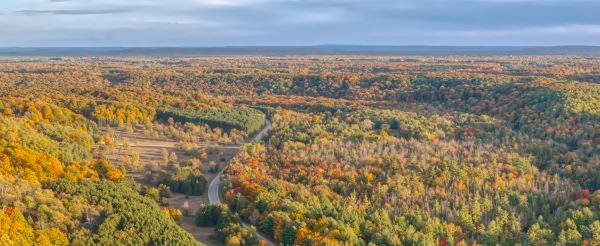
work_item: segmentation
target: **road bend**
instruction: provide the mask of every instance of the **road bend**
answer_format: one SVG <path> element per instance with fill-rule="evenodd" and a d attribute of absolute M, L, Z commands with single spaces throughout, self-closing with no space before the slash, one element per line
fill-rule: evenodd
<path fill-rule="evenodd" d="M 229 165 L 231 163 L 227 163 L 222 169 L 209 184 L 208 194 L 209 202 L 213 205 L 217 205 L 222 203 L 220 197 L 219 189 L 221 182 L 221 177 L 223 173 Z M 267 120 L 265 125 L 254 137 L 251 141 L 259 141 L 263 138 L 265 133 L 271 128 L 271 121 Z M 257 232 L 257 239 L 266 241 L 268 246 L 276 246 L 277 244 L 270 239 L 261 234 L 262 233 Z M 250 225 L 242 221 L 242 225 L 245 227 L 249 227 Z"/>

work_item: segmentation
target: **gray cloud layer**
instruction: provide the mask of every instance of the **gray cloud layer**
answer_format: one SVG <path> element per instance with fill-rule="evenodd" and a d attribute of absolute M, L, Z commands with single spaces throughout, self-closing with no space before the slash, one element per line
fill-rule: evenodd
<path fill-rule="evenodd" d="M 109 14 L 129 12 L 134 9 L 128 8 L 119 8 L 117 9 L 75 9 L 53 10 L 20 10 L 15 12 L 18 13 L 28 15 L 46 14 L 61 15 L 90 15 Z"/>
<path fill-rule="evenodd" d="M 487 45 L 536 45 L 581 44 L 600 45 L 600 16 L 596 13 L 600 8 L 600 1 L 572 0 L 407 0 L 400 1 L 384 0 L 199 0 L 30 0 L 26 5 L 17 0 L 8 0 L 9 4 L 0 2 L 0 8 L 5 9 L 5 15 L 0 21 L 0 45 L 25 46 L 113 45 L 150 46 L 175 45 L 201 46 L 222 45 L 292 45 L 334 43 L 353 44 L 412 44 Z"/>

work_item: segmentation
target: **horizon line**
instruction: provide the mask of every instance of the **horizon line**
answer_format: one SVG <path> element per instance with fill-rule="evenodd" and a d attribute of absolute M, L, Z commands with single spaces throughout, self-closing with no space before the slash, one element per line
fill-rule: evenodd
<path fill-rule="evenodd" d="M 147 46 L 143 45 L 137 46 L 119 45 L 79 46 L 75 45 L 71 46 L 0 46 L 0 49 L 9 48 L 247 48 L 270 47 L 479 47 L 483 48 L 490 47 L 528 48 L 531 47 L 600 47 L 600 45 L 578 44 L 541 45 L 478 45 L 460 45 L 442 44 L 438 45 L 422 44 L 404 44 L 400 45 L 392 44 L 329 44 L 303 45 L 268 45 L 210 45 L 206 46 L 200 45 L 165 45 Z"/>

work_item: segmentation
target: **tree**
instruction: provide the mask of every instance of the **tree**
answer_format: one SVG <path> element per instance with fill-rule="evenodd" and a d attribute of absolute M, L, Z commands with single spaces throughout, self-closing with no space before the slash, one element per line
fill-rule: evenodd
<path fill-rule="evenodd" d="M 185 216 L 189 216 L 191 212 L 190 209 L 188 200 L 187 202 L 186 200 L 183 204 L 182 209 L 182 214 Z"/>
<path fill-rule="evenodd" d="M 218 166 L 216 162 L 212 161 L 210 161 L 209 164 L 209 171 L 213 173 L 217 172 L 218 170 Z"/>
<path fill-rule="evenodd" d="M 159 202 L 160 198 L 160 191 L 156 188 L 148 188 L 146 192 L 146 196 L 152 198 L 154 201 Z"/>
<path fill-rule="evenodd" d="M 281 238 L 280 240 L 283 245 L 293 245 L 295 240 L 296 240 L 297 229 L 296 228 L 292 223 L 288 223 L 283 229 L 281 233 Z"/>
<path fill-rule="evenodd" d="M 169 151 L 168 153 L 167 149 L 163 148 L 161 150 L 161 155 L 163 163 L 166 164 L 169 162 Z"/>
<path fill-rule="evenodd" d="M 198 148 L 196 151 L 196 155 L 197 159 L 200 159 L 198 160 L 203 161 L 207 159 L 208 155 L 205 149 L 201 148 Z"/>
<path fill-rule="evenodd" d="M 259 229 L 262 233 L 263 232 L 268 235 L 273 236 L 275 224 L 275 218 L 272 216 L 274 215 L 269 214 L 264 220 L 263 219 L 259 225 Z"/>
<path fill-rule="evenodd" d="M 590 226 L 590 231 L 592 235 L 592 238 L 587 242 L 591 245 L 596 245 L 600 244 L 600 221 L 594 221 Z"/>
<path fill-rule="evenodd" d="M 577 229 L 577 227 L 574 221 L 568 218 L 565 222 L 565 229 L 562 230 L 559 235 L 557 243 L 559 245 L 581 245 L 581 242 L 582 236 Z"/>
<path fill-rule="evenodd" d="M 227 241 L 226 245 L 229 246 L 240 246 L 242 245 L 239 238 L 236 236 L 232 236 L 228 238 Z"/>
<path fill-rule="evenodd" d="M 543 245 L 548 245 L 554 242 L 554 236 L 552 230 L 544 228 L 538 223 L 532 225 L 529 230 L 527 234 L 527 240 L 530 245 L 542 246 Z"/>
<path fill-rule="evenodd" d="M 171 152 L 169 155 L 168 159 L 169 161 L 169 163 L 174 164 L 176 164 L 178 159 L 178 157 L 176 153 L 175 152 Z"/>
<path fill-rule="evenodd" d="M 120 171 L 109 163 L 107 159 L 102 159 L 98 161 L 97 161 L 94 166 L 101 178 L 103 178 L 115 181 L 120 179 L 124 176 L 123 175 Z"/>
<path fill-rule="evenodd" d="M 196 214 L 195 222 L 197 226 L 216 226 L 219 221 L 222 213 L 223 207 L 219 205 L 206 205 L 208 206 L 203 206 L 199 208 L 198 212 Z"/>
<path fill-rule="evenodd" d="M 9 116 L 13 115 L 13 110 L 11 108 L 7 107 L 3 109 L 3 113 L 5 116 Z"/>

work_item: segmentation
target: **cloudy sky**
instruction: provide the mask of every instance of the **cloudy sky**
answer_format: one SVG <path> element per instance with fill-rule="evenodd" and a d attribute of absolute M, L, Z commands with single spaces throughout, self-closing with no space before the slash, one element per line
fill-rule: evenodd
<path fill-rule="evenodd" d="M 0 0 L 0 46 L 217 46 L 240 45 L 306 45 L 329 44 L 409 45 L 600 45 L 600 0 Z"/>

